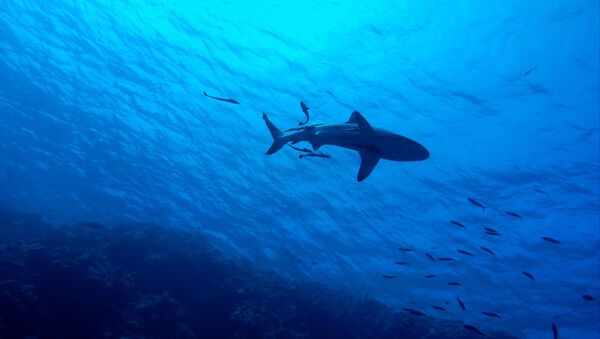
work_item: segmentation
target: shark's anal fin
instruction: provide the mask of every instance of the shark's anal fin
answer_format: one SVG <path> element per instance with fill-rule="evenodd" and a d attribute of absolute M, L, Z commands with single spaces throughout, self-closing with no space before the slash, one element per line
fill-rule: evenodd
<path fill-rule="evenodd" d="M 361 163 L 357 177 L 357 181 L 360 182 L 367 178 L 373 170 L 377 164 L 380 158 L 378 154 L 374 152 L 365 150 L 359 152 L 361 159 Z"/>

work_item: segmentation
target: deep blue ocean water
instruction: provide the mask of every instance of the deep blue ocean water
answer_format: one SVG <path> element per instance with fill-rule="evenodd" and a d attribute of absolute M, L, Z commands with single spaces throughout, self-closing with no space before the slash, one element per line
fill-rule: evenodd
<path fill-rule="evenodd" d="M 5 209 L 40 215 L 50 225 L 95 222 L 104 225 L 144 222 L 200 233 L 222 252 L 293 281 L 316 282 L 362 297 L 373 298 L 394 309 L 430 309 L 431 305 L 449 303 L 448 311 L 435 317 L 474 324 L 482 330 L 500 329 L 525 338 L 552 338 L 551 323 L 557 324 L 562 338 L 593 338 L 600 335 L 600 304 L 582 299 L 583 294 L 600 297 L 600 155 L 599 1 L 281 1 L 36 1 L 0 0 L 0 204 Z M 309 105 L 312 123 L 342 123 L 357 109 L 372 124 L 414 139 L 431 151 L 430 159 L 418 162 L 381 161 L 365 182 L 355 182 L 360 160 L 357 152 L 327 145 L 319 149 L 332 158 L 298 158 L 298 152 L 286 147 L 272 156 L 264 153 L 273 141 L 261 117 L 263 111 L 282 129 L 296 127 L 304 118 L 299 102 Z M 202 92 L 239 101 L 240 105 L 209 99 Z M 457 259 L 452 262 L 430 261 L 426 254 Z M 457 295 L 468 306 L 465 312 L 456 306 Z M 487 207 L 484 211 L 469 202 L 472 197 Z M 499 313 L 502 319 L 485 317 L 483 311 Z M 496 229 L 502 236 L 486 234 L 484 227 Z M 396 275 L 396 279 L 382 279 L 383 274 Z M 453 280 L 463 286 L 447 286 Z"/>

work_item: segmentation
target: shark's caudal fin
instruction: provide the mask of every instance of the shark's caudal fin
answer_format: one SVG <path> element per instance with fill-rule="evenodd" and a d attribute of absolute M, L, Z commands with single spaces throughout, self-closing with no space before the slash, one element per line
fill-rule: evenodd
<path fill-rule="evenodd" d="M 272 154 L 276 152 L 283 147 L 286 143 L 282 138 L 283 134 L 281 130 L 276 127 L 269 119 L 265 113 L 263 111 L 263 117 L 262 115 L 263 120 L 265 120 L 267 126 L 274 140 L 271 146 L 267 151 L 266 154 L 268 155 Z"/>

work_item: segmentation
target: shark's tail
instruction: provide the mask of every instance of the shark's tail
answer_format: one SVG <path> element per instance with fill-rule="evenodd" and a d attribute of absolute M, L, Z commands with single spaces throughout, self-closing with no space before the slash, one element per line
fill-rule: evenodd
<path fill-rule="evenodd" d="M 264 112 L 262 117 L 265 121 L 268 128 L 274 140 L 271 146 L 267 151 L 266 154 L 268 155 L 272 154 L 276 152 L 283 147 L 286 143 L 286 141 L 282 139 L 283 134 L 281 130 L 276 127 L 269 119 L 265 113 Z"/>

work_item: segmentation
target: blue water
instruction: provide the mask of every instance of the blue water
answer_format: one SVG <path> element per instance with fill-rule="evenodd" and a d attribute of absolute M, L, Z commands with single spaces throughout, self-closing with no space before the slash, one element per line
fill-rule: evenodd
<path fill-rule="evenodd" d="M 600 297 L 599 3 L 591 0 L 567 1 L 290 1 L 14 1 L 0 1 L 0 206 L 39 215 L 55 225 L 92 221 L 109 225 L 140 221 L 201 232 L 224 252 L 294 280 L 322 282 L 329 286 L 376 299 L 394 308 L 425 307 L 462 297 L 468 312 L 455 308 L 440 317 L 475 324 L 481 329 L 502 329 L 526 338 L 550 338 L 550 325 L 555 322 L 564 338 L 592 338 L 600 335 L 600 305 L 582 299 L 584 294 Z M 422 143 L 432 154 L 427 161 L 402 163 L 382 160 L 365 182 L 355 182 L 360 160 L 356 152 L 326 145 L 321 150 L 333 158 L 298 158 L 298 153 L 288 147 L 270 156 L 264 155 L 272 141 L 261 117 L 263 110 L 281 128 L 295 127 L 304 117 L 299 105 L 300 99 L 310 107 L 311 123 L 342 123 L 357 109 L 373 126 L 388 129 Z M 423 253 L 456 258 L 456 262 L 431 262 Z M 240 106 L 210 99 L 203 92 L 240 101 Z M 481 310 L 501 313 L 500 320 L 482 316 Z M 470 196 L 487 206 L 484 211 L 466 201 Z M 482 227 L 497 229 L 502 237 L 486 235 Z M 415 248 L 415 253 L 401 253 L 399 247 Z M 457 248 L 472 252 L 473 258 L 459 254 Z M 398 275 L 397 280 L 382 279 L 381 274 Z M 449 223 L 450 219 L 462 222 L 466 230 Z M 497 256 L 481 251 L 480 246 L 491 248 Z M 447 286 L 447 281 L 460 281 L 464 286 Z M 516 211 L 522 218 L 510 217 L 505 211 Z M 523 270 L 535 276 L 535 282 L 522 275 Z M 555 238 L 560 244 L 543 241 L 541 237 Z M 437 274 L 438 279 L 423 279 L 424 274 Z"/>

